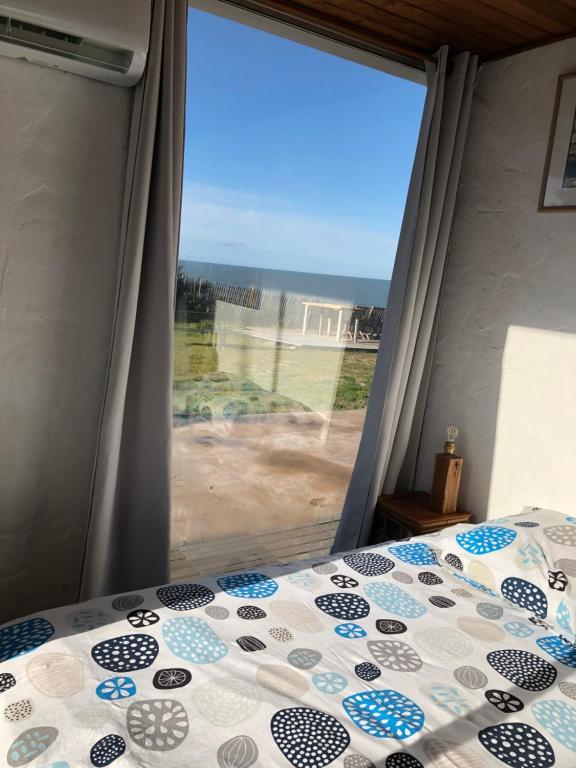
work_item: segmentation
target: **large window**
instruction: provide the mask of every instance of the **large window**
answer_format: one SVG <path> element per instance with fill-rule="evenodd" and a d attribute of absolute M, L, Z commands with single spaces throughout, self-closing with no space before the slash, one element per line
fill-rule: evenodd
<path fill-rule="evenodd" d="M 356 455 L 386 311 L 389 286 L 425 94 L 424 85 L 203 11 L 190 9 L 184 191 L 175 324 L 173 529 L 173 577 L 177 578 L 326 553 L 332 541 Z"/>

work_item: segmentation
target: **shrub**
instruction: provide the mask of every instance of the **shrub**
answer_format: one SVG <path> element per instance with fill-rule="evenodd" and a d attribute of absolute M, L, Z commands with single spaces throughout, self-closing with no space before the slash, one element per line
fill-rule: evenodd
<path fill-rule="evenodd" d="M 196 398 L 193 396 L 188 395 L 186 398 L 184 411 L 188 416 L 195 415 L 200 413 L 200 411 Z"/>
<path fill-rule="evenodd" d="M 213 372 L 208 375 L 209 380 L 213 382 L 224 382 L 229 380 L 229 376 L 227 374 L 220 372 Z"/>
<path fill-rule="evenodd" d="M 211 421 L 212 419 L 212 410 L 207 406 L 203 406 L 200 410 L 199 412 L 201 417 L 203 421 Z"/>
<path fill-rule="evenodd" d="M 223 409 L 223 414 L 224 418 L 229 419 L 234 419 L 249 414 L 249 408 L 248 404 L 244 401 L 240 400 L 233 400 L 226 404 Z"/>

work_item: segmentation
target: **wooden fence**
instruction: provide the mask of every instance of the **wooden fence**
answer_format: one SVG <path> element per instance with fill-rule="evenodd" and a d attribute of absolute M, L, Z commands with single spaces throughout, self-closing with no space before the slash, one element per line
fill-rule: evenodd
<path fill-rule="evenodd" d="M 177 322 L 196 322 L 213 319 L 218 300 L 228 305 L 227 316 L 230 320 L 241 322 L 249 319 L 250 324 L 263 327 L 278 326 L 293 329 L 302 327 L 304 312 L 304 302 L 326 301 L 330 300 L 314 296 L 263 289 L 256 287 L 243 287 L 196 278 L 187 277 L 178 283 L 175 318 Z M 386 312 L 386 308 L 351 305 L 346 324 L 353 327 L 357 318 L 359 322 L 359 328 L 367 333 L 373 338 L 379 338 Z M 328 318 L 335 314 L 333 310 L 321 307 L 310 307 L 307 325 L 312 333 L 322 324 L 325 329 Z"/>

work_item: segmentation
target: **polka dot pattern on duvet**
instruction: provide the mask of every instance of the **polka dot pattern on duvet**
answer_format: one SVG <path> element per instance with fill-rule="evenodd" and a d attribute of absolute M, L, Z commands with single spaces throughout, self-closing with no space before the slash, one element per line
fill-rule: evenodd
<path fill-rule="evenodd" d="M 388 582 L 367 583 L 364 588 L 365 594 L 380 608 L 394 615 L 409 619 L 410 618 L 414 619 L 419 617 L 427 612 L 426 606 L 419 602 L 407 591 L 395 585 Z"/>
<path fill-rule="evenodd" d="M 423 710 L 411 699 L 395 690 L 387 689 L 383 690 L 365 691 L 351 695 L 342 701 L 345 712 L 356 726 L 369 735 L 379 739 L 394 739 L 403 740 L 417 733 L 422 729 L 425 719 Z"/>
<path fill-rule="evenodd" d="M 481 525 L 465 533 L 460 533 L 456 535 L 456 540 L 459 546 L 466 551 L 476 555 L 485 555 L 510 546 L 517 536 L 516 532 L 503 527 L 485 525 Z"/>
<path fill-rule="evenodd" d="M 549 733 L 560 743 L 570 751 L 576 753 L 576 708 L 563 701 L 557 700 L 545 700 L 536 703 L 531 707 L 532 713 L 543 729 Z"/>
<path fill-rule="evenodd" d="M 0 693 L 3 693 L 11 688 L 16 685 L 16 678 L 10 673 L 4 672 L 0 674 Z"/>
<path fill-rule="evenodd" d="M 13 621 L 0 630 L 0 763 L 8 768 L 123 767 L 135 761 L 156 768 L 389 768 L 576 768 L 576 605 L 576 548 L 571 544 L 576 525 L 564 515 L 538 510 L 476 526 L 458 525 L 431 536 L 413 537 L 335 556 L 204 577 L 98 599 Z"/>
<path fill-rule="evenodd" d="M 238 608 L 236 612 L 239 618 L 247 620 L 257 620 L 266 618 L 267 614 L 263 609 L 257 606 L 246 605 Z"/>
<path fill-rule="evenodd" d="M 451 553 L 445 554 L 444 560 L 447 564 L 458 570 L 463 571 L 463 564 L 461 559 L 458 555 Z"/>
<path fill-rule="evenodd" d="M 103 641 L 92 648 L 91 654 L 94 661 L 101 667 L 112 672 L 122 673 L 146 668 L 152 665 L 159 652 L 159 645 L 154 637 L 144 634 L 131 634 Z"/>
<path fill-rule="evenodd" d="M 224 576 L 216 580 L 218 584 L 227 594 L 237 597 L 249 599 L 266 598 L 274 594 L 278 588 L 277 582 L 266 575 L 258 572 L 249 572 L 228 576 Z"/>
<path fill-rule="evenodd" d="M 486 658 L 490 666 L 511 683 L 526 690 L 533 691 L 541 691 L 550 687 L 556 680 L 557 672 L 553 665 L 541 657 L 526 650 L 512 649 L 503 649 L 488 653 Z"/>
<path fill-rule="evenodd" d="M 0 663 L 30 652 L 47 642 L 54 632 L 54 627 L 50 622 L 43 618 L 33 618 L 0 628 Z"/>
<path fill-rule="evenodd" d="M 511 768 L 520 768 L 523 764 L 531 768 L 552 768 L 556 762 L 554 750 L 546 738 L 536 729 L 524 723 L 511 722 L 485 728 L 479 732 L 478 738 L 483 747 L 500 761 Z M 524 760 L 518 759 L 520 754 Z"/>
<path fill-rule="evenodd" d="M 313 708 L 296 707 L 275 712 L 270 725 L 272 736 L 279 750 L 294 768 L 323 768 L 331 763 L 344 752 L 350 742 L 349 733 L 339 721 L 331 715 Z"/>
<path fill-rule="evenodd" d="M 422 583 L 431 586 L 442 584 L 443 582 L 442 578 L 438 575 L 434 573 L 428 571 L 424 571 L 418 574 L 418 580 Z"/>
<path fill-rule="evenodd" d="M 90 750 L 90 761 L 95 768 L 103 768 L 109 765 L 125 752 L 126 746 L 124 739 L 119 734 L 109 734 L 98 741 Z"/>
<path fill-rule="evenodd" d="M 536 640 L 537 645 L 544 651 L 551 656 L 557 661 L 568 667 L 576 668 L 576 646 L 564 640 L 559 636 L 547 636 Z"/>
<path fill-rule="evenodd" d="M 512 603 L 533 613 L 540 618 L 546 618 L 548 610 L 548 604 L 546 596 L 540 588 L 530 582 L 520 578 L 514 577 L 508 577 L 501 583 L 501 592 L 504 598 L 508 600 Z"/>
<path fill-rule="evenodd" d="M 369 603 L 358 595 L 348 592 L 339 592 L 320 596 L 315 599 L 315 603 L 319 609 L 334 618 L 342 620 L 354 620 L 361 619 L 369 615 L 370 609 Z"/>
<path fill-rule="evenodd" d="M 532 521 L 520 521 L 513 524 L 518 527 L 532 528 L 539 527 L 539 523 Z"/>
<path fill-rule="evenodd" d="M 215 596 L 214 592 L 202 584 L 185 583 L 165 586 L 158 589 L 157 594 L 160 601 L 167 607 L 176 611 L 184 611 L 191 610 L 205 606 L 214 600 Z"/>
<path fill-rule="evenodd" d="M 356 665 L 354 669 L 356 675 L 361 679 L 369 682 L 376 679 L 381 676 L 381 671 L 378 666 L 369 662 L 363 662 Z"/>
<path fill-rule="evenodd" d="M 163 635 L 167 648 L 176 656 L 192 663 L 201 665 L 205 664 L 216 663 L 228 653 L 228 648 L 210 626 L 202 619 L 190 617 L 182 617 L 167 620 L 163 625 L 162 629 Z"/>
<path fill-rule="evenodd" d="M 406 563 L 422 566 L 437 564 L 437 558 L 431 547 L 427 544 L 419 542 L 417 543 L 409 543 L 389 547 L 389 551 L 396 557 Z"/>
<path fill-rule="evenodd" d="M 385 768 L 424 768 L 421 762 L 411 754 L 401 751 L 403 752 L 396 752 L 388 756 L 385 764 Z"/>
<path fill-rule="evenodd" d="M 390 571 L 395 567 L 395 563 L 390 559 L 378 553 L 362 552 L 345 555 L 343 559 L 344 563 L 357 572 L 368 577 L 384 575 Z"/>

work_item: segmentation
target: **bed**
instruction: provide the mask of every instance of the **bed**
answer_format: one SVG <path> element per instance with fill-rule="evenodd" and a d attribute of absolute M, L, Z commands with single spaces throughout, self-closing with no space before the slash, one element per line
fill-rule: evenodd
<path fill-rule="evenodd" d="M 109 597 L 34 615 L 0 627 L 0 765 L 40 768 L 78 768 L 83 766 L 213 768 L 370 768 L 488 768 L 505 765 L 514 768 L 576 768 L 576 653 L 574 631 L 576 572 L 576 519 L 545 510 L 525 509 L 520 515 L 476 526 L 460 525 L 437 534 L 380 545 L 341 556 L 182 583 Z"/>

